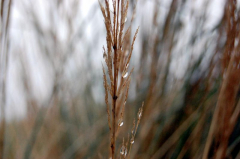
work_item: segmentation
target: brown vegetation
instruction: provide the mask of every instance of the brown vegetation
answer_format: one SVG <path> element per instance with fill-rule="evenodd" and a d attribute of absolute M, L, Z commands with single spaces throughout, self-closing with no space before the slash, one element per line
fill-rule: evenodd
<path fill-rule="evenodd" d="M 63 12 L 64 1 L 56 1 L 45 2 L 50 4 L 49 16 L 51 21 L 56 16 L 63 17 L 67 30 L 67 39 L 64 45 L 56 31 L 59 26 L 55 23 L 46 29 L 42 26 L 35 10 L 29 5 L 25 10 L 33 29 L 40 52 L 53 71 L 52 76 L 53 85 L 46 101 L 40 102 L 32 96 L 28 61 L 23 48 L 14 50 L 19 57 L 22 70 L 22 81 L 26 96 L 28 112 L 23 120 L 6 122 L 5 118 L 6 94 L 6 78 L 4 74 L 8 71 L 9 63 L 7 57 L 11 55 L 13 51 L 6 49 L 11 41 L 7 31 L 12 26 L 1 27 L 1 56 L 1 93 L 0 158 L 34 158 L 38 159 L 49 158 L 138 158 L 147 159 L 172 158 L 176 159 L 239 158 L 240 134 L 239 124 L 240 102 L 239 98 L 240 78 L 240 12 L 236 0 L 225 1 L 223 9 L 223 15 L 215 26 L 207 28 L 208 18 L 208 9 L 211 1 L 203 0 L 203 10 L 196 12 L 189 4 L 191 0 L 175 0 L 169 1 L 169 6 L 164 6 L 162 1 L 142 1 L 112 0 L 96 1 L 90 16 L 81 22 L 79 29 L 75 30 L 75 22 L 79 20 L 78 13 L 78 0 L 69 1 L 71 11 L 66 12 L 66 16 L 62 16 Z M 75 83 L 65 77 L 68 70 L 67 63 L 74 59 L 74 51 L 87 40 L 82 36 L 87 24 L 92 20 L 91 16 L 101 11 L 103 17 L 106 33 L 106 47 L 103 47 L 103 54 L 102 73 L 97 74 L 92 67 L 92 59 L 87 52 L 84 70 L 77 69 L 74 75 Z M 105 104 L 95 100 L 94 93 L 100 95 L 103 91 L 105 96 Z M 4 5 L 9 12 L 3 12 L 3 5 L 1 5 L 1 22 L 3 22 L 3 13 L 9 17 L 11 5 Z M 151 12 L 150 20 L 146 23 L 143 16 Z M 150 2 L 154 6 L 152 10 L 145 9 Z M 96 43 L 92 40 L 93 45 L 87 51 L 96 53 L 92 50 Z M 93 84 L 101 86 L 102 90 L 95 90 Z M 137 7 L 144 6 L 144 10 L 139 11 Z M 92 33 L 97 40 L 99 34 Z M 186 27 L 191 23 L 192 30 Z M 134 64 L 134 70 L 129 68 Z M 82 89 L 75 89 L 83 85 Z M 185 19 L 189 12 L 189 17 Z"/>

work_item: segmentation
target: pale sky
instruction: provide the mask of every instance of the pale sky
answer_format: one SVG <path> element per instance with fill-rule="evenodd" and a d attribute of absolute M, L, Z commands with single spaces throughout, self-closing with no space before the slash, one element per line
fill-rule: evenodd
<path fill-rule="evenodd" d="M 37 38 L 33 31 L 30 20 L 25 16 L 24 9 L 25 4 L 30 4 L 27 2 L 32 2 L 34 10 L 37 10 L 37 15 L 43 28 L 48 29 L 53 23 L 58 26 L 56 31 L 62 45 L 61 49 L 65 49 L 64 46 L 68 37 L 68 33 L 66 29 L 66 23 L 61 16 L 54 15 L 54 21 L 49 20 L 48 10 L 52 8 L 51 7 L 48 0 L 18 0 L 13 3 L 11 23 L 10 34 L 11 47 L 9 51 L 9 61 L 7 81 L 7 106 L 6 113 L 8 119 L 16 119 L 24 117 L 26 112 L 26 96 L 24 93 L 24 87 L 21 81 L 22 75 L 21 64 L 19 58 L 22 56 L 26 57 L 25 61 L 27 64 L 31 78 L 30 84 L 33 93 L 32 96 L 37 99 L 40 103 L 47 100 L 51 91 L 53 82 L 53 71 L 50 64 L 46 63 L 37 46 L 38 44 Z M 102 50 L 102 46 L 105 45 L 104 25 L 103 20 L 99 7 L 97 7 L 96 13 L 89 22 L 84 29 L 83 38 L 80 40 L 75 52 L 74 52 L 72 61 L 68 63 L 68 67 L 67 76 L 71 77 L 77 69 L 85 68 L 84 62 L 89 50 L 91 52 L 93 63 L 93 68 L 97 73 L 101 75 Z M 152 11 L 154 7 L 154 0 L 139 0 L 137 10 L 137 16 L 133 28 L 140 26 L 140 29 L 149 30 L 148 25 L 151 24 Z M 200 13 L 203 11 L 202 0 L 197 0 L 193 1 L 189 0 L 187 4 L 190 10 L 186 10 L 182 16 L 182 21 L 186 24 L 185 29 L 182 33 L 185 38 L 178 46 L 184 45 L 189 39 L 189 33 L 193 32 L 195 28 L 194 29 L 191 23 L 191 11 L 193 10 Z M 207 9 L 208 17 L 207 23 L 205 27 L 207 29 L 211 28 L 216 25 L 216 24 L 222 16 L 223 0 L 212 0 L 211 2 L 210 8 Z M 79 4 L 78 20 L 74 24 L 75 32 L 77 29 L 79 24 L 91 14 L 90 12 L 94 5 L 98 5 L 98 0 L 81 0 Z M 180 78 L 183 74 L 186 66 L 184 65 L 190 59 L 186 52 L 186 56 L 181 55 L 177 62 L 172 64 L 171 68 L 177 72 L 176 76 Z M 138 64 L 140 44 L 141 34 L 139 34 L 135 46 L 133 57 L 136 59 L 132 64 L 133 66 Z M 169 8 L 170 0 L 161 0 L 161 11 L 160 16 L 165 16 L 168 10 L 163 8 Z M 71 2 L 74 0 L 66 0 L 62 10 L 71 13 Z M 95 91 L 94 98 L 101 101 L 102 97 Z M 97 90 L 101 90 L 102 84 L 94 86 Z M 141 23 L 142 17 L 146 23 Z M 99 39 L 97 43 L 95 41 L 97 37 Z M 180 68 L 179 63 L 183 64 Z M 84 86 L 84 81 L 82 83 Z"/>

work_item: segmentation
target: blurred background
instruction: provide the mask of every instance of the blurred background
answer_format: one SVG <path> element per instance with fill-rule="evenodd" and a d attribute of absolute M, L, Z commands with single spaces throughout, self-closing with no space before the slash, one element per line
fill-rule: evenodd
<path fill-rule="evenodd" d="M 97 0 L 1 0 L 1 65 L 0 69 L 1 77 L 1 100 L 0 153 L 2 158 L 8 159 L 17 158 L 51 159 L 56 158 L 108 158 L 109 132 L 108 126 L 103 83 L 103 75 L 101 65 L 103 61 L 103 52 L 102 47 L 106 45 L 106 32 L 103 17 Z M 130 0 L 130 4 L 126 26 L 130 25 L 130 21 L 134 8 L 136 8 L 135 18 L 131 26 L 133 33 L 140 26 L 139 32 L 134 47 L 130 68 L 134 68 L 131 81 L 128 99 L 125 110 L 124 124 L 117 140 L 117 153 L 119 153 L 122 138 L 127 137 L 132 127 L 132 123 L 143 100 L 145 102 L 142 119 L 132 149 L 130 158 L 140 158 L 145 159 L 153 157 L 158 158 L 201 158 L 221 86 L 222 81 L 225 75 L 222 61 L 227 37 L 226 0 L 139 0 Z M 239 122 L 237 122 L 229 141 L 227 155 L 233 158 L 240 157 L 238 148 L 240 140 Z M 215 151 L 212 147 L 210 154 Z M 239 11 L 237 6 L 237 16 Z M 240 67 L 237 62 L 236 67 Z"/>

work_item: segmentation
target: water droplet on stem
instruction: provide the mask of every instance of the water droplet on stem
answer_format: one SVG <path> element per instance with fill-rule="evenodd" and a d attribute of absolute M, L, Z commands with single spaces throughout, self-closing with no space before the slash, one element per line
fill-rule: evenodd
<path fill-rule="evenodd" d="M 142 114 L 141 110 L 138 114 L 138 118 L 140 119 L 142 115 Z"/>
<path fill-rule="evenodd" d="M 133 144 L 134 144 L 134 138 L 131 138 L 131 139 L 130 143 Z"/>
<path fill-rule="evenodd" d="M 121 119 L 119 119 L 118 124 L 120 127 L 123 126 L 123 120 Z"/>
<path fill-rule="evenodd" d="M 122 146 L 120 150 L 120 154 L 123 155 L 124 155 L 125 151 L 125 146 Z"/>
<path fill-rule="evenodd" d="M 130 63 L 126 64 L 125 69 L 128 69 L 129 65 L 129 64 Z"/>
<path fill-rule="evenodd" d="M 126 158 L 127 153 L 127 149 L 125 149 L 124 155 Z"/>
<path fill-rule="evenodd" d="M 128 72 L 126 71 L 127 72 L 123 72 L 122 77 L 125 78 L 128 76 Z"/>

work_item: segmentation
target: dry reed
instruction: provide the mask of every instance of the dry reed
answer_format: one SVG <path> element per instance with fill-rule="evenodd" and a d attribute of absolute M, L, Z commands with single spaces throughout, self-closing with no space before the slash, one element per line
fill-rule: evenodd
<path fill-rule="evenodd" d="M 8 37 L 10 16 L 12 5 L 12 0 L 6 1 L 1 0 L 1 13 L 0 17 L 1 29 L 0 35 L 1 33 L 1 43 L 0 47 L 1 51 L 0 64 L 0 112 L 1 110 L 0 115 L 1 116 L 0 123 L 0 158 L 4 158 L 5 154 L 4 156 L 5 147 L 4 149 L 5 135 L 6 120 L 5 118 L 6 102 L 7 98 L 6 94 L 6 86 L 8 59 L 8 47 L 9 41 Z"/>
<path fill-rule="evenodd" d="M 136 31 L 131 39 L 133 18 L 140 15 L 133 11 L 131 19 L 126 23 L 127 12 L 134 1 L 121 0 L 114 0 L 112 8 L 109 0 L 105 0 L 105 5 L 100 4 L 107 32 L 106 40 L 107 46 L 103 48 L 103 56 L 105 62 L 102 66 L 108 124 L 106 124 L 106 112 L 99 107 L 99 103 L 95 102 L 91 91 L 92 85 L 91 80 L 87 80 L 86 89 L 71 98 L 69 103 L 65 101 L 64 95 L 60 95 L 65 91 L 59 81 L 54 81 L 54 92 L 51 97 L 55 102 L 48 103 L 50 110 L 37 114 L 40 109 L 35 99 L 29 99 L 27 104 L 29 108 L 35 107 L 34 115 L 29 112 L 26 120 L 19 122 L 11 123 L 6 125 L 7 134 L 4 138 L 6 142 L 4 149 L 9 158 L 14 158 L 21 156 L 28 158 L 105 158 L 109 151 L 109 158 L 179 158 L 239 158 L 238 146 L 239 142 L 239 114 L 240 110 L 239 93 L 239 45 L 239 12 L 236 8 L 236 1 L 228 1 L 225 5 L 225 12 L 218 24 L 209 30 L 203 29 L 208 15 L 207 10 L 210 1 L 205 1 L 206 9 L 196 15 L 192 9 L 191 18 L 187 23 L 192 23 L 196 28 L 191 35 L 191 40 L 185 45 L 177 46 L 179 41 L 186 41 L 182 34 L 187 25 L 182 20 L 190 6 L 186 4 L 191 1 L 169 1 L 169 8 L 162 5 L 161 1 L 151 1 L 155 6 L 152 16 L 152 24 L 148 23 L 146 27 L 152 27 L 150 32 L 145 32 L 144 28 Z M 141 37 L 141 58 L 137 80 L 138 85 L 135 99 L 127 102 L 131 81 L 136 83 L 133 71 L 129 67 L 135 39 L 138 33 Z M 189 59 L 186 72 L 181 79 L 175 79 L 175 73 L 171 69 L 171 65 L 176 62 L 175 58 L 181 53 L 188 54 L 188 50 L 192 50 L 189 57 L 195 55 L 197 50 L 201 50 L 201 56 L 194 59 Z M 44 41 L 53 42 L 54 46 L 59 46 L 59 38 L 52 27 L 50 33 L 42 28 L 33 11 L 28 14 L 33 20 L 33 25 L 37 35 L 41 35 Z M 59 60 L 64 63 L 66 55 L 57 60 L 57 50 L 45 46 L 38 38 L 41 50 L 51 62 Z M 23 59 L 25 89 L 27 94 L 31 94 L 28 78 L 28 66 Z M 131 105 L 140 105 L 143 100 L 146 101 L 144 105 L 144 116 L 140 118 L 142 114 L 142 107 L 137 111 L 135 107 L 127 107 Z M 56 66 L 56 74 L 55 78 L 61 81 L 63 77 Z M 159 21 L 163 10 L 167 11 L 164 21 Z M 133 113 L 139 113 L 132 124 L 131 118 Z M 139 124 L 141 118 L 141 129 L 138 137 L 136 134 Z M 80 25 L 79 34 L 83 32 L 86 25 Z M 92 15 L 86 18 L 85 23 L 89 23 Z M 69 43 L 76 40 L 77 34 L 73 39 L 69 39 Z M 55 56 L 51 59 L 48 55 L 53 52 Z M 35 119 L 44 118 L 40 123 Z M 88 66 L 86 72 L 92 72 Z M 92 10 L 96 10 L 97 3 Z M 74 19 L 69 18 L 69 23 Z M 4 130 L 0 125 L 0 131 Z M 131 25 L 126 28 L 127 23 Z M 200 43 L 201 48 L 197 47 Z M 236 19 L 232 20 L 234 15 Z"/>
<path fill-rule="evenodd" d="M 116 143 L 117 133 L 119 129 L 123 124 L 123 118 L 125 110 L 125 105 L 127 100 L 129 87 L 131 79 L 131 75 L 133 71 L 133 69 L 129 72 L 129 67 L 134 45 L 138 32 L 139 28 L 137 29 L 133 38 L 129 54 L 127 54 L 128 49 L 126 48 L 128 44 L 124 43 L 126 38 L 130 36 L 130 25 L 126 32 L 124 33 L 125 24 L 127 20 L 127 16 L 129 1 L 125 0 L 113 0 L 113 20 L 111 14 L 109 1 L 105 0 L 105 9 L 99 1 L 100 6 L 104 19 L 106 29 L 107 33 L 106 39 L 107 45 L 107 51 L 103 46 L 103 57 L 107 66 L 108 72 L 108 76 L 110 80 L 108 84 L 106 72 L 105 73 L 104 66 L 102 66 L 105 92 L 105 102 L 107 106 L 108 121 L 111 137 L 110 136 L 111 141 L 110 146 L 112 159 L 116 158 L 115 157 Z M 142 115 L 142 108 L 140 108 L 138 114 L 138 120 L 136 125 L 134 121 L 134 124 L 131 137 L 129 152 L 128 151 L 128 140 L 125 144 L 123 139 L 123 144 L 120 153 L 124 159 L 125 158 L 130 155 L 131 147 L 134 142 L 134 138 Z M 108 93 L 111 95 L 111 107 L 109 105 Z M 134 12 L 131 21 L 132 23 L 134 16 Z M 110 114 L 110 109 L 112 110 Z M 120 82 L 117 81 L 120 80 Z"/>
<path fill-rule="evenodd" d="M 220 92 L 218 98 L 216 109 L 215 109 L 211 125 L 206 144 L 203 155 L 203 159 L 208 158 L 209 150 L 213 140 L 215 141 L 215 151 L 214 158 L 225 158 L 229 141 L 229 138 L 233 130 L 239 115 L 238 106 L 236 103 L 239 99 L 238 100 L 237 94 L 239 90 L 240 82 L 240 68 L 238 67 L 240 64 L 240 43 L 235 44 L 237 38 L 239 41 L 240 35 L 238 30 L 237 32 L 237 25 L 240 24 L 239 12 L 236 7 L 237 0 L 226 1 L 227 5 L 227 38 L 226 45 L 224 53 L 223 62 L 223 80 Z"/>

